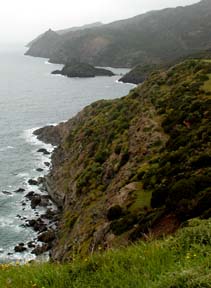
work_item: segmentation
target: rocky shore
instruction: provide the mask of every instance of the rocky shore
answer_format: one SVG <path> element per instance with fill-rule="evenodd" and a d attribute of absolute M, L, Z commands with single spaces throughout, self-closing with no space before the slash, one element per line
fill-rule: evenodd
<path fill-rule="evenodd" d="M 30 207 L 33 211 L 31 218 L 23 215 L 20 213 L 15 216 L 22 222 L 21 227 L 25 227 L 34 231 L 37 236 L 33 236 L 33 239 L 27 242 L 23 243 L 17 243 L 14 248 L 14 252 L 11 251 L 8 255 L 11 256 L 15 253 L 25 253 L 25 252 L 33 254 L 36 256 L 42 255 L 42 254 L 47 252 L 49 254 L 50 249 L 51 249 L 56 238 L 56 233 L 60 216 L 60 211 L 55 202 L 48 193 L 47 188 L 47 182 L 45 176 L 41 176 L 37 178 L 28 179 L 27 184 L 32 189 L 31 191 L 24 186 L 24 188 L 20 187 L 14 191 L 2 191 L 3 194 L 9 197 L 13 195 L 18 193 L 23 195 L 21 202 L 23 212 Z M 45 148 L 39 148 L 37 152 L 49 157 L 52 153 Z M 43 170 L 42 168 L 35 169 L 42 174 Z M 46 162 L 45 166 L 50 166 L 50 162 Z M 55 146 L 56 136 L 54 138 L 53 142 Z"/>

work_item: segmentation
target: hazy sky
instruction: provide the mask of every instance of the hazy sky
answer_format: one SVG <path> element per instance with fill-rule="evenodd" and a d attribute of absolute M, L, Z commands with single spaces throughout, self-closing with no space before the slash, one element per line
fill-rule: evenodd
<path fill-rule="evenodd" d="M 128 18 L 150 10 L 161 9 L 167 7 L 172 7 L 189 5 L 193 3 L 199 2 L 199 0 L 5 0 L 1 2 L 0 17 L 0 40 L 1 44 L 4 42 L 27 42 L 39 34 L 51 27 L 53 29 L 59 29 L 86 24 L 98 21 L 105 23 L 120 19 Z"/>

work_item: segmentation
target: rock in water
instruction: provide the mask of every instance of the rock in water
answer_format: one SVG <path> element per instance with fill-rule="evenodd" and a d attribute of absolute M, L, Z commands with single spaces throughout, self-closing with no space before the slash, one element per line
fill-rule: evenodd
<path fill-rule="evenodd" d="M 25 189 L 21 188 L 18 189 L 13 192 L 17 193 L 21 193 L 25 192 Z"/>
<path fill-rule="evenodd" d="M 29 185 L 32 185 L 37 186 L 38 185 L 38 181 L 33 179 L 29 179 L 28 181 Z"/>
<path fill-rule="evenodd" d="M 61 71 L 57 70 L 52 72 L 52 74 L 58 74 L 63 75 L 69 77 L 78 77 L 83 78 L 99 76 L 114 76 L 114 73 L 109 70 L 101 68 L 95 68 L 94 66 L 84 63 L 73 63 L 69 64 L 66 64 L 64 67 Z"/>
<path fill-rule="evenodd" d="M 16 247 L 15 245 L 14 251 L 20 253 L 21 253 L 27 250 L 27 249 L 24 245 L 24 243 L 22 243 L 18 244 Z"/>
<path fill-rule="evenodd" d="M 43 148 L 39 149 L 36 151 L 39 153 L 43 153 L 45 155 L 50 155 L 50 152 L 46 150 L 48 149 Z"/>

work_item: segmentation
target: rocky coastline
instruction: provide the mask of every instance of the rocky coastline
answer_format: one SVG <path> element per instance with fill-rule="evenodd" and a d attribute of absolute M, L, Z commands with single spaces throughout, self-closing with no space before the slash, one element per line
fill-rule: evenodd
<path fill-rule="evenodd" d="M 98 101 L 88 106 L 70 120 L 57 126 L 44 127 L 35 132 L 38 138 L 44 142 L 57 144 L 51 158 L 51 168 L 44 181 L 46 190 L 61 212 L 59 221 L 55 233 L 56 240 L 52 242 L 51 255 L 52 260 L 62 262 L 70 261 L 75 253 L 82 258 L 97 251 L 127 245 L 132 242 L 142 239 L 149 234 L 157 237 L 175 232 L 182 222 L 193 217 L 202 216 L 209 212 L 209 202 L 202 201 L 208 197 L 207 191 L 210 181 L 208 170 L 200 159 L 210 159 L 206 152 L 206 142 L 193 138 L 199 129 L 208 129 L 207 107 L 204 103 L 209 96 L 205 90 L 201 90 L 202 81 L 209 81 L 207 74 L 210 70 L 210 62 L 187 60 L 166 71 L 155 72 L 141 85 L 131 91 L 128 96 L 114 100 L 104 100 Z M 183 119 L 184 115 L 176 114 L 172 116 L 171 111 L 178 111 L 181 104 L 194 113 L 200 103 L 202 111 L 196 123 Z M 191 205 L 183 209 L 183 205 L 188 201 L 180 192 L 189 189 L 189 184 L 197 188 L 199 192 L 193 195 Z M 177 102 L 173 101 L 178 94 L 178 86 L 188 91 L 189 98 L 179 97 Z M 184 160 L 175 166 L 168 164 L 170 160 L 174 161 L 177 154 Z M 190 141 L 183 137 L 188 134 L 194 143 L 194 147 L 189 147 Z M 178 123 L 180 128 L 175 137 L 174 130 Z M 183 86 L 185 80 L 190 85 Z M 182 140 L 183 150 L 179 149 Z M 177 117 L 167 121 L 171 117 Z"/>
<path fill-rule="evenodd" d="M 31 229 L 37 234 L 30 241 L 18 243 L 15 245 L 14 250 L 8 253 L 8 256 L 11 256 L 15 253 L 19 253 L 21 254 L 26 252 L 34 255 L 37 257 L 45 255 L 43 259 L 47 259 L 54 242 L 55 242 L 57 228 L 60 216 L 60 212 L 59 205 L 57 205 L 57 201 L 50 195 L 47 183 L 47 179 L 44 175 L 37 178 L 28 179 L 27 184 L 31 189 L 31 190 L 21 187 L 13 191 L 2 191 L 3 195 L 11 196 L 17 193 L 23 195 L 21 202 L 23 212 L 27 207 L 31 207 L 33 212 L 31 217 L 27 217 L 22 215 L 21 213 L 16 215 L 16 218 L 20 220 L 23 223 L 19 226 L 26 228 Z M 51 156 L 51 152 L 44 148 L 37 149 L 37 153 L 42 154 L 49 157 Z M 44 170 L 40 168 L 35 169 L 42 174 Z M 44 162 L 45 166 L 50 167 L 50 162 Z M 57 138 L 54 136 L 53 146 L 57 144 L 55 144 Z M 39 133 L 39 128 L 34 134 L 38 131 Z"/>

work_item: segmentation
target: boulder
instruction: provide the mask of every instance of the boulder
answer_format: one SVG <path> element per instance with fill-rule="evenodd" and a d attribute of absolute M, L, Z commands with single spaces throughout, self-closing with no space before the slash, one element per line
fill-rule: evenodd
<path fill-rule="evenodd" d="M 36 151 L 39 153 L 43 153 L 45 155 L 50 155 L 50 152 L 46 150 L 48 149 L 43 148 L 41 148 Z"/>
<path fill-rule="evenodd" d="M 25 192 L 25 189 L 21 188 L 18 189 L 13 192 L 17 193 L 21 193 Z"/>
<path fill-rule="evenodd" d="M 47 252 L 51 247 L 47 244 L 45 244 L 41 246 L 39 245 L 34 249 L 33 249 L 31 253 L 36 255 L 37 256 L 38 256 L 44 253 L 45 252 Z"/>
<path fill-rule="evenodd" d="M 30 201 L 32 198 L 35 194 L 35 192 L 34 191 L 30 191 L 25 197 L 29 199 Z"/>
<path fill-rule="evenodd" d="M 38 240 L 45 243 L 49 243 L 53 241 L 54 239 L 55 241 L 55 232 L 53 230 L 49 230 L 43 233 L 38 236 Z"/>
<path fill-rule="evenodd" d="M 28 248 L 35 248 L 36 246 L 34 242 L 32 241 L 31 241 L 27 243 Z"/>
<path fill-rule="evenodd" d="M 32 195 L 31 202 L 31 208 L 34 209 L 41 203 L 41 196 L 37 194 L 36 193 L 33 197 Z"/>
<path fill-rule="evenodd" d="M 12 195 L 12 193 L 7 191 L 2 191 L 3 194 L 8 195 Z"/>
<path fill-rule="evenodd" d="M 39 219 L 33 219 L 26 221 L 28 222 L 27 226 L 30 227 L 32 227 L 34 231 L 42 233 L 43 232 L 47 230 L 47 226 L 46 225 L 41 218 L 37 218 Z"/>
<path fill-rule="evenodd" d="M 38 181 L 34 179 L 29 179 L 28 182 L 29 185 L 32 185 L 37 186 L 38 185 Z"/>
<path fill-rule="evenodd" d="M 27 249 L 24 245 L 24 243 L 22 243 L 18 244 L 16 247 L 15 245 L 14 251 L 20 253 L 21 253 L 27 250 Z"/>

